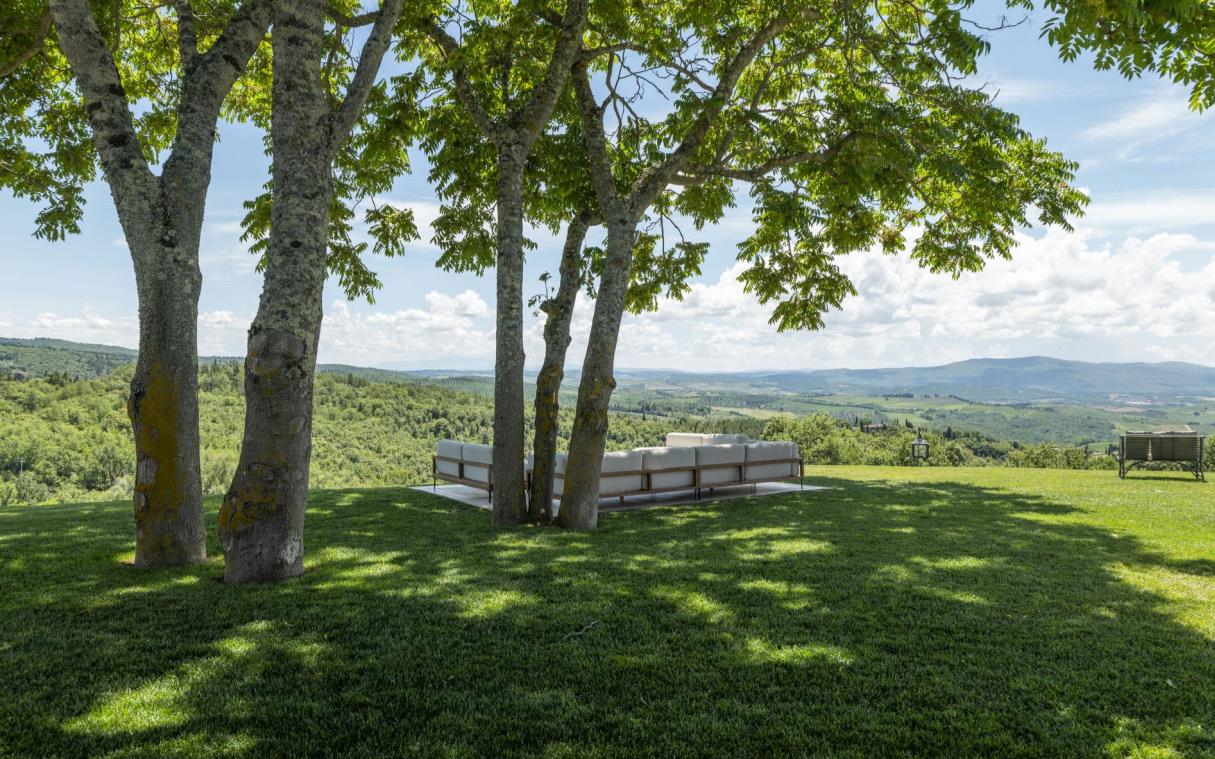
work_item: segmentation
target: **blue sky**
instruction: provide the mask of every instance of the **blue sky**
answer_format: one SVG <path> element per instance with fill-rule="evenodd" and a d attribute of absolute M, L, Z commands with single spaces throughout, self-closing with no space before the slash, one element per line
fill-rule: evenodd
<path fill-rule="evenodd" d="M 619 366 L 701 370 L 854 367 L 931 364 L 972 357 L 1040 354 L 1089 360 L 1183 360 L 1215 364 L 1215 262 L 1215 115 L 1188 112 L 1185 90 L 1154 78 L 1128 82 L 1111 72 L 1094 72 L 1086 62 L 1064 64 L 1038 36 L 1040 14 L 1017 28 L 989 34 L 993 47 L 978 78 L 1000 94 L 997 102 L 1020 115 L 1026 128 L 1081 164 L 1077 183 L 1089 192 L 1093 203 L 1073 234 L 1027 229 L 1012 262 L 1001 262 L 957 280 L 920 271 L 904 259 L 873 254 L 850 255 L 842 262 L 860 291 L 816 333 L 777 334 L 767 323 L 768 312 L 743 292 L 736 279 L 735 246 L 749 231 L 749 208 L 741 207 L 705 236 L 713 247 L 689 298 L 640 317 L 626 317 L 618 358 Z M 56 244 L 31 237 L 35 206 L 0 193 L 0 336 L 47 336 L 133 346 L 137 340 L 133 271 L 106 187 L 100 183 L 87 188 L 88 207 L 80 235 Z M 328 287 L 320 360 L 396 368 L 492 366 L 494 280 L 436 270 L 437 250 L 424 238 L 403 258 L 372 262 L 385 284 L 374 305 L 344 302 L 336 286 Z M 217 147 L 201 252 L 204 282 L 200 308 L 200 348 L 204 354 L 240 355 L 262 282 L 238 234 L 242 202 L 260 189 L 268 168 L 257 129 L 227 124 Z M 424 225 L 437 208 L 420 157 L 412 175 L 399 179 L 388 199 L 413 208 Z M 558 242 L 542 234 L 528 264 L 526 290 L 537 291 L 539 273 L 554 269 Z M 591 304 L 579 304 L 569 363 L 579 365 Z M 528 365 L 536 366 L 542 355 L 539 322 L 528 324 Z"/>

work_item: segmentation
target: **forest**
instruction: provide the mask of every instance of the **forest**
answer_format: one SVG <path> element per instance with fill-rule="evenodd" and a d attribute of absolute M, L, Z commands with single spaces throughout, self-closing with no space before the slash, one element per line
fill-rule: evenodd
<path fill-rule="evenodd" d="M 74 379 L 61 373 L 19 380 L 17 373 L 0 371 L 0 504 L 131 498 L 133 490 L 134 458 L 126 398 L 133 368 L 127 366 L 95 379 Z M 319 373 L 315 397 L 314 437 L 310 485 L 319 488 L 416 484 L 430 481 L 430 457 L 437 439 L 448 438 L 487 443 L 492 441 L 493 401 L 482 395 L 406 381 L 373 381 L 353 373 Z M 232 362 L 204 364 L 199 373 L 202 486 L 207 494 L 222 494 L 232 478 L 236 465 L 244 414 L 242 364 Z M 660 444 L 666 432 L 676 426 L 696 431 L 736 431 L 759 435 L 762 421 L 710 422 L 695 419 L 654 421 L 623 414 L 614 416 L 609 441 L 612 448 Z M 567 437 L 573 411 L 565 410 L 560 421 Z"/>
<path fill-rule="evenodd" d="M 126 398 L 133 367 L 125 366 L 97 378 L 77 379 L 58 369 L 41 378 L 0 369 L 0 505 L 130 498 L 133 492 L 134 458 Z M 317 488 L 368 487 L 426 483 L 430 477 L 430 456 L 439 438 L 488 443 L 492 441 L 492 399 L 481 393 L 461 391 L 386 374 L 373 380 L 353 370 L 318 373 L 310 486 Z M 904 425 L 870 433 L 828 414 L 782 415 L 769 419 L 613 412 L 608 445 L 612 449 L 661 444 L 666 432 L 673 430 L 739 432 L 766 439 L 788 439 L 797 442 L 808 465 L 912 465 L 910 445 L 917 431 Z M 206 494 L 223 494 L 235 471 L 243 418 L 243 367 L 237 362 L 204 363 L 199 373 L 202 480 Z M 930 444 L 929 466 L 1009 466 L 1067 468 L 1116 468 L 1116 462 L 1103 451 L 1048 443 L 1029 445 L 991 439 L 977 433 L 945 429 L 923 431 Z M 572 408 L 561 409 L 559 445 L 564 450 L 572 425 Z M 527 434 L 532 435 L 534 415 L 528 408 Z"/>

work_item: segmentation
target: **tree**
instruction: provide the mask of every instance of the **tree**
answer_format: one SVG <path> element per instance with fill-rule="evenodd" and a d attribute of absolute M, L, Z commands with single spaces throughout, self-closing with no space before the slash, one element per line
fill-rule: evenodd
<path fill-rule="evenodd" d="M 1072 0 L 1048 0 L 1041 5 L 1054 15 L 1043 25 L 1043 36 L 1058 49 L 1062 58 L 1071 62 L 1085 52 L 1094 53 L 1094 66 L 1100 70 L 1116 69 L 1128 79 L 1151 70 L 1191 89 L 1190 105 L 1197 111 L 1215 106 L 1215 4 L 1208 0 L 1118 0 L 1100 3 L 1076 2 Z M 1010 7 L 1034 8 L 1033 0 L 1011 0 Z"/>
<path fill-rule="evenodd" d="M 595 19 L 596 48 L 579 57 L 572 80 L 580 104 L 592 182 L 607 229 L 606 252 L 578 395 L 559 523 L 574 529 L 596 527 L 599 469 L 607 428 L 615 349 L 632 273 L 637 227 L 649 215 L 661 222 L 676 213 L 711 223 L 732 200 L 736 183 L 749 184 L 757 230 L 740 246 L 739 257 L 751 264 L 741 279 L 761 303 L 774 303 L 772 321 L 781 329 L 822 328 L 822 315 L 854 290 L 834 261 L 837 255 L 876 247 L 893 254 L 909 243 L 912 257 L 933 270 L 954 272 L 980 268 L 989 256 L 1010 256 L 1016 227 L 1027 224 L 1027 209 L 1036 206 L 1042 223 L 1066 225 L 1066 215 L 1082 208 L 1083 195 L 1067 186 L 1075 167 L 1020 130 L 1016 118 L 993 107 L 986 96 L 959 85 L 959 78 L 973 72 L 986 43 L 967 30 L 959 8 L 936 1 L 887 7 L 839 6 L 826 13 L 808 5 L 772 9 L 767 3 L 696 3 L 695 14 L 676 6 L 668 17 L 649 7 L 641 35 L 633 18 Z M 644 86 L 656 70 L 669 72 L 675 107 L 657 124 L 635 113 L 621 82 Z M 615 130 L 604 128 L 609 112 L 617 117 Z"/>
<path fill-rule="evenodd" d="M 163 566 L 203 561 L 206 548 L 199 463 L 196 320 L 201 281 L 198 253 L 216 127 L 229 93 L 259 46 L 270 19 L 270 0 L 248 0 L 236 8 L 226 2 L 208 3 L 207 13 L 196 15 L 190 0 L 149 8 L 124 2 L 90 4 L 89 0 L 52 0 L 48 10 L 26 2 L 5 9 L 3 15 L 21 19 L 17 34 L 5 38 L 0 97 L 6 116 L 0 129 L 0 182 L 19 195 L 45 203 L 35 234 L 55 240 L 75 231 L 82 208 L 80 184 L 91 179 L 99 162 L 109 186 L 135 269 L 140 315 L 139 355 L 127 405 L 136 443 L 135 525 L 137 566 Z M 77 92 L 70 89 L 54 40 L 68 63 Z M 165 159 L 159 176 L 149 166 L 163 155 Z M 30 146 L 40 141 L 50 146 L 44 153 Z M 91 130 L 92 149 L 83 136 Z"/>
<path fill-rule="evenodd" d="M 311 457 L 314 378 L 323 307 L 323 287 L 331 262 L 327 254 L 334 208 L 334 168 L 373 91 L 380 65 L 402 12 L 403 0 L 385 0 L 375 17 L 343 99 L 333 108 L 331 101 L 341 73 L 325 67 L 326 54 L 341 47 L 341 34 L 327 38 L 325 24 L 329 10 L 325 0 L 275 0 L 272 98 L 270 114 L 273 157 L 268 239 L 265 248 L 265 279 L 258 310 L 250 328 L 245 369 L 246 416 L 239 465 L 220 512 L 220 535 L 225 557 L 225 582 L 276 581 L 303 573 L 303 531 Z"/>
<path fill-rule="evenodd" d="M 464 230 L 484 213 L 486 205 L 478 190 L 484 180 L 473 176 L 484 172 L 483 160 L 491 161 L 495 171 L 493 197 L 496 218 L 492 255 L 496 268 L 495 417 L 493 446 L 494 524 L 516 524 L 527 518 L 524 489 L 523 274 L 526 164 L 566 85 L 572 61 L 580 48 L 587 11 L 587 0 L 568 0 L 562 16 L 519 3 L 496 15 L 480 7 L 459 8 L 446 23 L 432 22 L 424 30 L 434 47 L 425 53 L 423 62 L 450 83 L 447 91 L 437 104 L 433 123 L 445 125 L 441 134 L 432 127 L 429 148 L 436 175 L 449 177 L 438 188 L 450 200 L 446 225 Z M 485 265 L 484 239 L 476 237 L 456 247 L 447 262 L 463 254 Z M 470 132 L 483 142 L 469 144 Z M 469 263 L 454 263 L 458 267 L 477 268 Z"/>
<path fill-rule="evenodd" d="M 551 297 L 544 298 L 538 307 L 545 313 L 544 333 L 545 355 L 536 379 L 532 477 L 529 495 L 529 516 L 532 521 L 546 521 L 551 518 L 550 509 L 553 498 L 556 450 L 559 427 L 559 391 L 563 380 L 566 355 L 571 339 L 570 328 L 577 295 L 583 284 L 587 267 L 584 259 L 583 244 L 593 218 L 584 213 L 574 217 L 568 224 L 561 255 L 557 290 Z"/>

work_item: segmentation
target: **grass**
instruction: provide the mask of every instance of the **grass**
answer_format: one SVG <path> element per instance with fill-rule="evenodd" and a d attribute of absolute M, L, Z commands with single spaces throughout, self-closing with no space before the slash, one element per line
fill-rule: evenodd
<path fill-rule="evenodd" d="M 818 468 L 809 479 L 832 490 L 606 515 L 595 535 L 534 528 L 495 532 L 485 513 L 412 490 L 323 491 L 314 494 L 307 526 L 308 574 L 279 586 L 225 587 L 218 559 L 190 570 L 146 571 L 132 569 L 129 506 L 122 503 L 0 509 L 0 756 L 33 756 L 735 756 L 836 755 L 1215 756 L 1215 488 L 1172 475 L 1145 475 L 1123 482 L 1110 472 Z"/>

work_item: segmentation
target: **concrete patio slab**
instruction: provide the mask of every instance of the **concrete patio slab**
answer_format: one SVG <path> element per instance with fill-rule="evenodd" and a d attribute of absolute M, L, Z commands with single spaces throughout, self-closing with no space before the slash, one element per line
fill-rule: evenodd
<path fill-rule="evenodd" d="M 801 486 L 795 483 L 781 482 L 715 488 L 714 492 L 702 491 L 701 500 L 696 501 L 694 491 L 682 491 L 649 495 L 626 496 L 622 504 L 619 498 L 605 498 L 600 501 L 600 510 L 604 512 L 648 508 L 659 506 L 675 506 L 701 504 L 732 499 L 825 490 L 827 487 L 810 485 Z M 487 493 L 480 489 L 458 484 L 442 484 L 436 486 L 411 486 L 416 490 L 428 492 L 478 508 L 490 510 L 491 506 Z"/>

